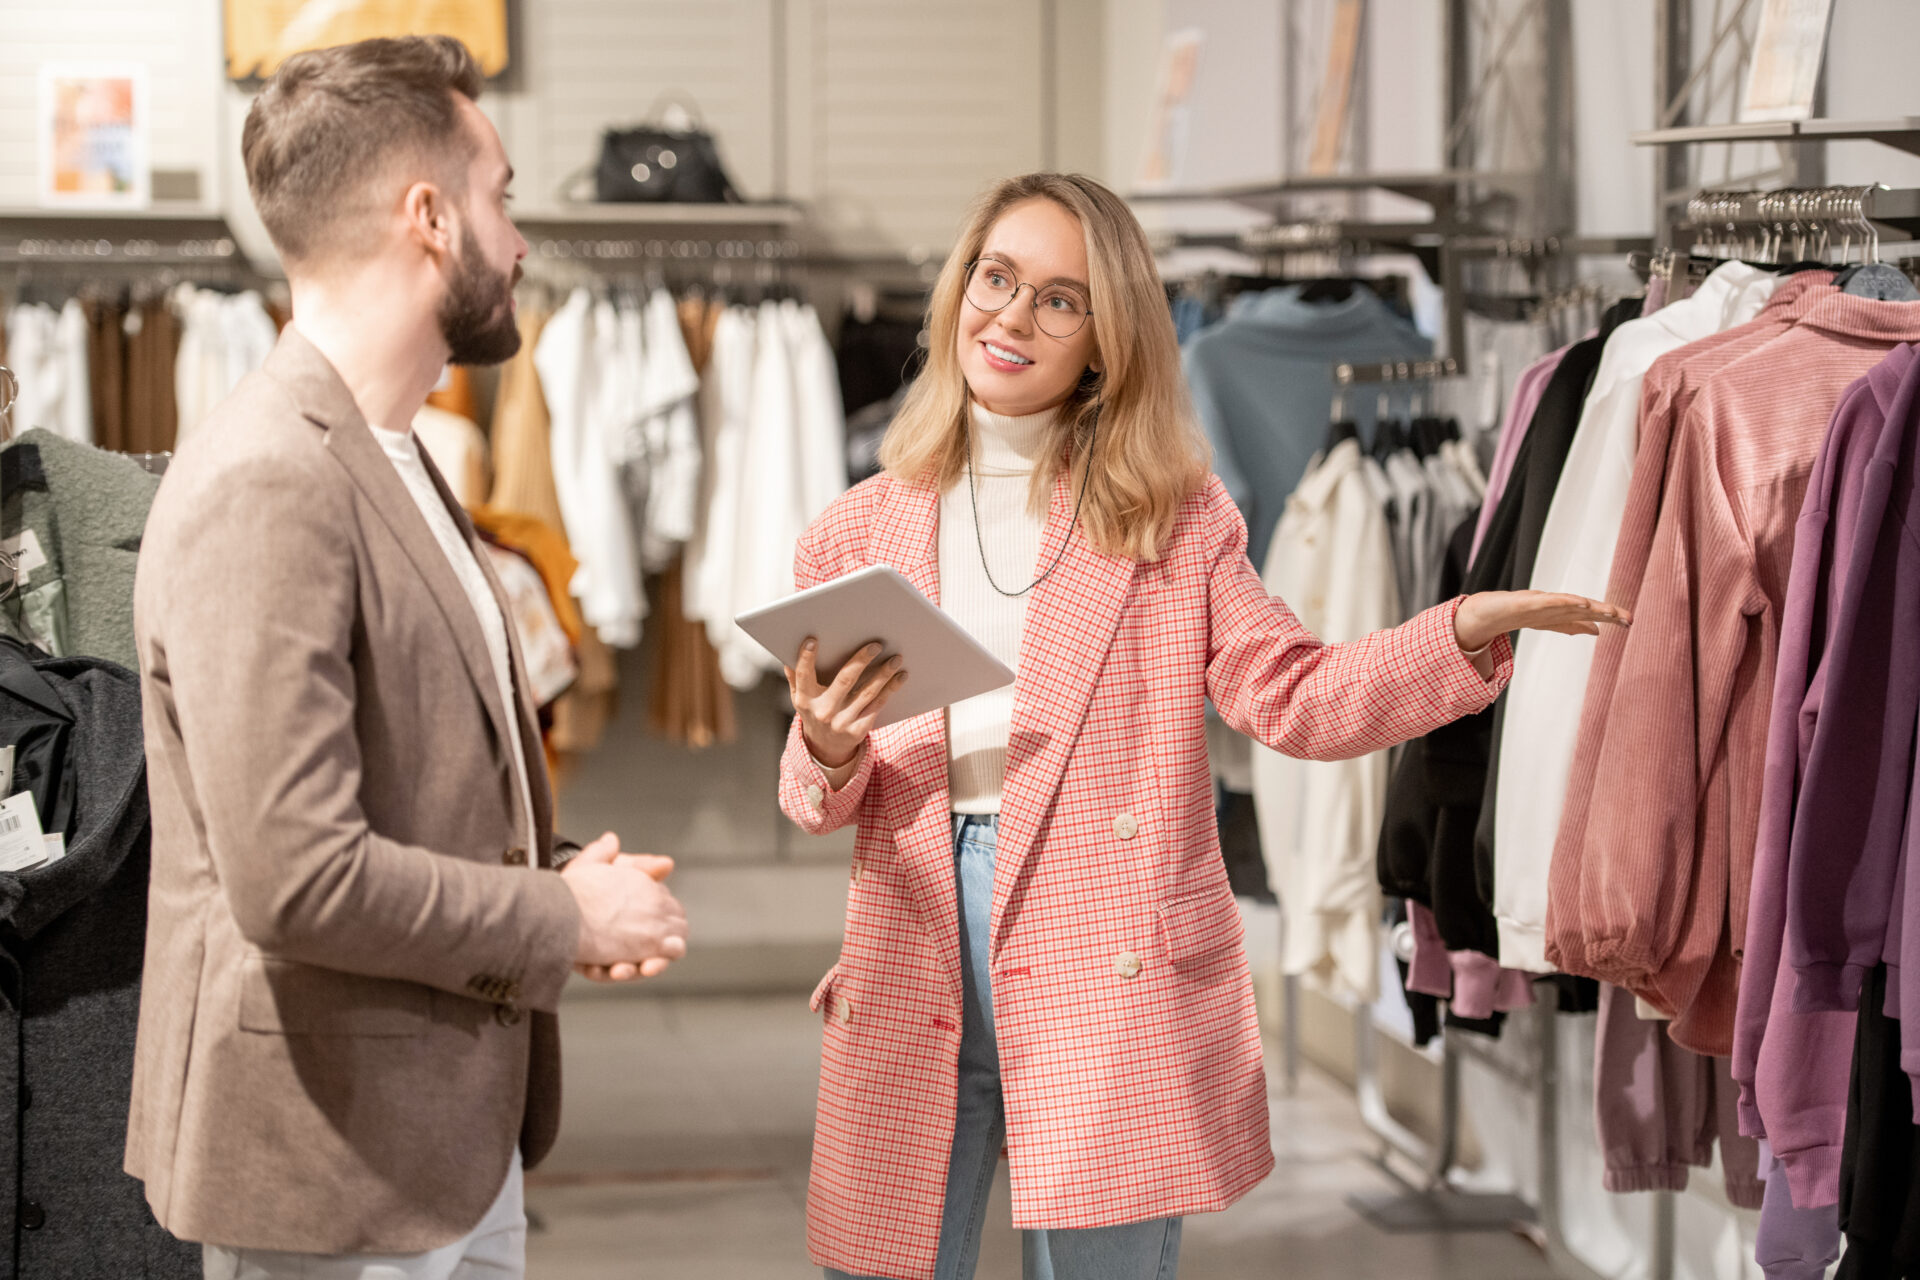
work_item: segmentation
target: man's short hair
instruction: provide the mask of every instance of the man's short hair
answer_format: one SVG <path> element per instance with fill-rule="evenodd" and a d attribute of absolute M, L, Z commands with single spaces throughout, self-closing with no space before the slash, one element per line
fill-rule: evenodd
<path fill-rule="evenodd" d="M 341 230 L 377 211 L 379 181 L 399 159 L 438 167 L 459 196 L 475 144 L 462 124 L 456 95 L 477 100 L 485 79 L 477 62 L 461 41 L 442 35 L 376 39 L 291 55 L 251 105 L 242 134 L 242 153 L 253 201 L 279 252 L 288 260 L 309 259 L 339 244 Z"/>

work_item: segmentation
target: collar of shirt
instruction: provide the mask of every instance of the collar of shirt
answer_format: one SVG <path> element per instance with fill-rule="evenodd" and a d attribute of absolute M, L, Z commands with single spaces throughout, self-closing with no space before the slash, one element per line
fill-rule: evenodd
<path fill-rule="evenodd" d="M 977 403 L 970 405 L 976 451 L 975 468 L 979 476 L 1029 476 L 1050 446 L 1057 414 L 1053 409 L 1016 417 L 992 413 Z"/>

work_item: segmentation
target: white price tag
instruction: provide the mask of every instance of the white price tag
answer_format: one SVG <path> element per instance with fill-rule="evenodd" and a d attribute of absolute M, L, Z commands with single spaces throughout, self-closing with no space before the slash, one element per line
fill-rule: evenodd
<path fill-rule="evenodd" d="M 65 858 L 67 851 L 64 833 L 57 832 L 43 836 L 47 855 L 46 865 L 50 866 Z"/>
<path fill-rule="evenodd" d="M 0 550 L 4 550 L 16 562 L 15 579 L 17 584 L 24 586 L 34 571 L 49 563 L 34 530 L 26 529 L 17 537 L 0 541 Z"/>
<path fill-rule="evenodd" d="M 10 798 L 0 805 L 0 871 L 17 872 L 39 866 L 47 860 L 48 850 L 31 791 Z"/>
<path fill-rule="evenodd" d="M 16 746 L 8 745 L 0 748 L 0 798 L 4 798 L 12 793 L 12 781 L 16 757 Z"/>

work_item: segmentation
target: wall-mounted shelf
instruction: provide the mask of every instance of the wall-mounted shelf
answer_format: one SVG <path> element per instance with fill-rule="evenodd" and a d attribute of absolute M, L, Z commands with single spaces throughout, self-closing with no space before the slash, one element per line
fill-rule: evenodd
<path fill-rule="evenodd" d="M 583 203 L 514 209 L 514 219 L 517 225 L 574 229 L 586 226 L 706 227 L 723 226 L 773 227 L 793 225 L 803 220 L 805 212 L 799 205 L 783 203 L 705 204 L 665 203 Z"/>
<path fill-rule="evenodd" d="M 93 223 L 110 223 L 118 226 L 142 222 L 170 225 L 198 222 L 225 222 L 222 213 L 216 207 L 197 204 L 173 205 L 159 204 L 145 209 L 24 206 L 0 206 L 0 223 L 41 222 L 64 224 Z"/>
<path fill-rule="evenodd" d="M 1869 121 L 1812 120 L 1687 126 L 1639 132 L 1630 136 L 1635 145 L 1649 146 L 1754 142 L 1812 143 L 1855 140 L 1875 141 L 1910 154 L 1920 155 L 1920 117 L 1905 117 L 1887 120 Z"/>
<path fill-rule="evenodd" d="M 61 266 L 130 265 L 160 267 L 248 264 L 225 218 L 210 210 L 67 210 L 35 209 L 0 209 L 0 264 Z"/>
<path fill-rule="evenodd" d="M 1297 197 L 1382 190 L 1442 209 L 1464 203 L 1476 193 L 1523 194 L 1536 179 L 1530 175 L 1493 173 L 1464 170 L 1418 172 L 1321 175 L 1203 189 L 1136 192 L 1128 198 L 1138 203 L 1225 202 L 1270 211 Z"/>

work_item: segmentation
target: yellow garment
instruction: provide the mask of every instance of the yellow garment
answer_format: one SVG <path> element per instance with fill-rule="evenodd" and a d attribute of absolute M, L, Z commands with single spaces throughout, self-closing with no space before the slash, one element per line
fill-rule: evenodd
<path fill-rule="evenodd" d="M 442 382 L 428 397 L 427 404 L 434 407 L 470 420 L 478 420 L 478 402 L 470 368 L 450 364 L 443 372 Z"/>
<path fill-rule="evenodd" d="M 519 321 L 522 343 L 519 351 L 502 369 L 492 426 L 494 482 L 487 506 L 534 517 L 562 533 L 565 527 L 555 484 L 551 454 L 549 413 L 532 356 L 548 316 L 530 309 L 522 309 Z"/>
<path fill-rule="evenodd" d="M 577 645 L 584 630 L 584 623 L 568 587 L 578 566 L 562 532 L 535 517 L 485 506 L 473 509 L 470 514 L 477 530 L 488 539 L 523 555 L 534 565 L 546 586 L 561 627 Z"/>

